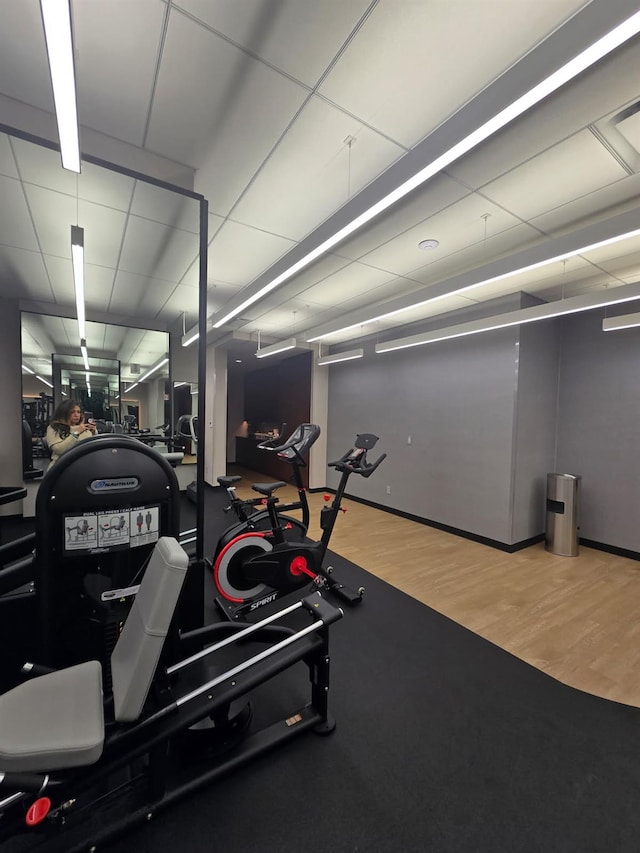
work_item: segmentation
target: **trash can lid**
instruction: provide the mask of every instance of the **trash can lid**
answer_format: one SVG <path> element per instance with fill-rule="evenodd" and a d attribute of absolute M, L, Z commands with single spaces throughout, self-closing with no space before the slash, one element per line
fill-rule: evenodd
<path fill-rule="evenodd" d="M 577 480 L 583 479 L 581 475 L 577 475 L 562 473 L 550 473 L 546 476 L 551 477 L 560 477 Z"/>

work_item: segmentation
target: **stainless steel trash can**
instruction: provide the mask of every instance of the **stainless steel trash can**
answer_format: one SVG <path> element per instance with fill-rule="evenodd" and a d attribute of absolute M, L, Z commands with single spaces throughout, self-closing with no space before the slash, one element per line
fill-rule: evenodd
<path fill-rule="evenodd" d="M 547 480 L 545 549 L 553 553 L 562 556 L 577 556 L 579 552 L 578 520 L 579 498 L 581 476 L 567 474 L 548 473 Z"/>

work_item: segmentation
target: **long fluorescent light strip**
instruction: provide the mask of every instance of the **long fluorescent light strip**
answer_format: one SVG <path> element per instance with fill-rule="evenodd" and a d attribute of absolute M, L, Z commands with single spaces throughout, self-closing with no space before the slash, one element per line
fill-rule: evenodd
<path fill-rule="evenodd" d="M 90 370 L 88 358 L 88 354 L 86 344 L 83 342 L 80 347 L 84 363 L 84 367 L 86 371 Z"/>
<path fill-rule="evenodd" d="M 478 145 L 635 35 L 640 31 L 640 12 L 637 12 L 594 43 L 474 131 L 330 237 L 214 324 L 215 329 L 223 325 L 307 266 L 334 246 L 353 233 L 406 195 Z"/>
<path fill-rule="evenodd" d="M 22 370 L 25 371 L 30 374 L 35 375 L 35 371 L 28 367 L 24 364 L 22 364 Z"/>
<path fill-rule="evenodd" d="M 41 0 L 41 8 L 47 48 L 63 167 L 77 173 L 81 172 L 73 47 L 71 21 L 70 0 Z"/>
<path fill-rule="evenodd" d="M 619 290 L 625 292 L 615 296 L 615 290 L 600 292 L 596 294 L 585 294 L 551 303 L 546 303 L 506 314 L 461 324 L 417 335 L 376 344 L 374 351 L 378 354 L 442 341 L 553 318 L 579 312 L 640 299 L 640 284 L 622 286 Z"/>
<path fill-rule="evenodd" d="M 192 329 L 182 337 L 181 345 L 184 347 L 187 347 L 199 338 L 199 330 L 195 327 Z"/>
<path fill-rule="evenodd" d="M 330 355 L 320 357 L 316 363 L 320 366 L 324 366 L 355 359 L 362 358 L 364 354 L 364 350 L 360 348 L 354 350 L 346 351 Z"/>
<path fill-rule="evenodd" d="M 129 388 L 125 388 L 124 393 L 127 393 L 137 386 L 141 382 L 148 378 L 154 373 L 168 362 L 170 358 L 166 357 L 165 358 L 152 367 L 149 371 L 139 378 L 133 385 L 129 386 Z"/>
<path fill-rule="evenodd" d="M 609 318 L 604 318 L 602 324 L 603 331 L 609 331 L 620 330 L 640 326 L 640 312 Z"/>
<path fill-rule="evenodd" d="M 36 378 L 51 388 L 53 388 L 54 387 L 52 383 L 45 379 L 41 376 L 36 374 Z"/>
<path fill-rule="evenodd" d="M 71 242 L 72 262 L 75 293 L 78 330 L 80 340 L 86 339 L 85 300 L 84 275 L 84 229 L 77 226 L 71 226 Z"/>
<path fill-rule="evenodd" d="M 425 299 L 407 306 L 372 317 L 322 335 L 305 339 L 309 343 L 349 331 L 377 321 L 395 316 L 409 310 L 416 309 L 435 301 L 468 292 L 473 289 L 493 283 L 561 261 L 605 247 L 640 235 L 640 228 L 632 231 L 603 240 L 514 270 L 456 289 L 440 295 Z"/>
<path fill-rule="evenodd" d="M 293 337 L 292 339 L 288 339 L 257 350 L 255 354 L 257 358 L 262 358 L 272 356 L 296 347 L 296 341 Z"/>

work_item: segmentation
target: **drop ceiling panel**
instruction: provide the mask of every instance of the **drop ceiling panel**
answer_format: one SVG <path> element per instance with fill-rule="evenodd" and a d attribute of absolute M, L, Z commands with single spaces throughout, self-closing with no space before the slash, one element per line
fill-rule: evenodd
<path fill-rule="evenodd" d="M 541 3 L 536 0 L 518 0 L 517 14 L 510 13 L 511 5 L 500 0 L 456 0 L 454 14 L 450 3 L 403 2 L 400 13 L 396 2 L 387 0 L 378 4 L 320 88 L 322 94 L 405 146 L 411 147 L 471 98 L 487 82 L 495 78 L 584 4 L 583 0 L 558 0 Z M 491 50 L 478 50 L 479 43 L 490 39 Z M 362 84 L 365 67 L 367 85 Z"/>
<path fill-rule="evenodd" d="M 110 312 L 123 316 L 130 316 L 134 324 L 137 316 L 155 318 L 176 287 L 175 283 L 158 280 L 154 280 L 148 277 L 120 270 L 115 278 L 108 308 Z"/>
<path fill-rule="evenodd" d="M 4 298 L 21 298 L 27 300 L 41 300 L 45 302 L 51 302 L 53 298 L 51 286 L 41 253 L 15 248 L 4 247 L 0 255 L 0 292 Z"/>
<path fill-rule="evenodd" d="M 346 115 L 315 96 L 307 105 L 235 209 L 233 217 L 249 224 L 299 240 L 317 224 L 345 203 L 371 180 L 404 153 L 402 149 L 360 124 L 358 120 Z M 350 150 L 344 139 L 350 136 L 356 139 Z M 286 186 L 286 204 L 277 203 Z M 291 174 L 297 175 L 295 181 L 291 181 Z"/>
<path fill-rule="evenodd" d="M 167 226 L 137 217 L 130 216 L 128 220 L 125 237 L 123 242 L 119 268 L 124 271 L 175 282 L 179 282 L 191 265 L 198 252 L 199 244 L 196 236 L 188 232 L 172 229 Z"/>
<path fill-rule="evenodd" d="M 197 176 L 200 191 L 209 198 L 214 212 L 225 213 L 251 177 L 306 97 L 306 90 L 182 15 L 174 11 L 170 18 L 148 131 L 147 146 L 156 152 L 194 166 L 202 167 L 206 174 Z"/>
<path fill-rule="evenodd" d="M 145 126 L 151 98 L 166 5 L 158 0 L 147 0 L 143 3 L 132 3 L 128 0 L 109 0 L 109 3 L 74 3 L 73 9 L 78 110 L 80 124 L 136 145 L 143 145 Z"/>
<path fill-rule="evenodd" d="M 176 228 L 190 232 L 199 236 L 199 229 L 200 205 L 196 200 L 141 181 L 137 180 L 131 203 L 131 213 L 138 216 Z"/>
<path fill-rule="evenodd" d="M 605 266 L 610 262 L 615 262 L 625 257 L 633 257 L 640 253 L 640 236 L 636 236 L 613 243 L 591 251 L 585 254 L 585 257 L 595 264 Z M 637 227 L 640 229 L 640 220 Z"/>
<path fill-rule="evenodd" d="M 183 314 L 193 317 L 197 317 L 198 307 L 198 289 L 184 285 L 177 285 L 173 291 L 167 299 L 156 316 L 160 320 L 167 325 Z"/>
<path fill-rule="evenodd" d="M 46 336 L 55 345 L 56 351 L 60 351 L 77 346 L 77 326 L 74 320 L 70 318 L 52 317 L 42 317 L 42 323 Z"/>
<path fill-rule="evenodd" d="M 182 7 L 247 50 L 310 86 L 314 85 L 336 54 L 370 3 L 370 0 L 323 0 L 322 4 L 314 0 L 281 0 L 277 4 L 265 3 L 261 0 L 242 0 L 242 15 L 237 15 L 238 1 L 234 0 L 181 0 Z"/>
<path fill-rule="evenodd" d="M 215 313 L 221 309 L 224 304 L 238 293 L 240 289 L 239 287 L 222 282 L 215 281 L 209 284 L 207 294 L 207 317 L 211 317 Z M 191 319 L 190 323 L 194 323 L 194 319 Z"/>
<path fill-rule="evenodd" d="M 421 268 L 410 272 L 409 276 L 413 281 L 430 284 L 441 281 L 471 269 L 478 265 L 482 265 L 499 256 L 505 255 L 540 243 L 544 239 L 538 231 L 525 224 L 520 224 L 494 235 L 488 236 L 485 242 L 473 242 L 454 253 L 448 254 L 441 258 L 437 254 L 437 250 L 433 252 L 433 261 Z"/>
<path fill-rule="evenodd" d="M 78 179 L 78 194 L 80 199 L 85 199 L 109 208 L 120 211 L 128 211 L 135 184 L 135 180 L 125 175 L 88 163 L 82 163 L 82 172 Z"/>
<path fill-rule="evenodd" d="M 556 234 L 578 223 L 585 225 L 600 218 L 603 210 L 612 216 L 636 206 L 640 195 L 640 174 L 633 174 L 625 177 L 597 190 L 532 219 L 531 224 L 546 234 Z"/>
<path fill-rule="evenodd" d="M 633 103 L 638 97 L 637 70 L 640 64 L 640 43 L 636 40 L 619 49 L 616 53 L 600 61 L 595 67 L 551 96 L 526 114 L 491 138 L 490 143 L 481 146 L 465 157 L 448 167 L 447 171 L 471 187 L 479 188 L 595 122 L 628 104 Z"/>
<path fill-rule="evenodd" d="M 53 97 L 50 85 L 43 85 L 43 80 L 49 81 L 49 71 L 39 3 L 22 0 L 2 0 L 2 26 L 0 26 L 0 91 L 10 97 L 48 111 L 53 111 Z"/>
<path fill-rule="evenodd" d="M 84 251 L 85 263 L 104 266 L 109 268 L 113 271 L 117 266 L 122 236 L 127 221 L 124 212 L 81 200 L 79 203 L 78 222 L 84 229 Z M 70 238 L 66 241 L 70 243 Z"/>
<path fill-rule="evenodd" d="M 0 176 L 0 197 L 3 201 L 0 205 L 0 245 L 20 248 L 32 251 L 38 251 L 39 247 L 30 214 L 21 184 L 15 179 L 8 177 Z"/>
<path fill-rule="evenodd" d="M 288 298 L 297 296 L 301 294 L 305 299 L 308 290 L 317 284 L 326 280 L 336 272 L 348 266 L 350 262 L 346 259 L 331 253 L 321 257 L 317 262 L 304 269 L 301 273 L 281 286 L 274 292 L 265 297 L 265 304 L 271 305 Z"/>
<path fill-rule="evenodd" d="M 123 350 L 123 355 L 129 363 L 138 363 L 150 366 L 155 363 L 167 354 L 169 342 L 167 333 L 150 331 L 144 332 L 137 331 L 127 336 L 127 345 Z"/>
<path fill-rule="evenodd" d="M 454 256 L 459 251 L 471 245 L 476 245 L 481 256 L 486 235 L 494 236 L 521 224 L 516 217 L 484 198 L 474 194 L 466 197 L 437 214 L 413 227 L 364 256 L 361 261 L 396 274 L 412 277 L 414 272 L 422 280 L 429 275 L 433 263 Z M 429 238 L 437 239 L 440 245 L 435 250 L 423 251 L 417 246 L 420 241 Z"/>
<path fill-rule="evenodd" d="M 640 153 L 640 111 L 637 111 L 623 119 L 616 124 L 617 130 L 622 134 L 638 153 Z"/>
<path fill-rule="evenodd" d="M 9 138 L 6 134 L 0 134 L 0 176 L 5 176 L 13 178 L 17 178 L 18 174 L 14 157 Z"/>
<path fill-rule="evenodd" d="M 469 189 L 445 174 L 439 174 L 394 206 L 389 211 L 355 234 L 355 236 L 338 245 L 334 251 L 342 256 L 355 260 L 360 258 L 419 223 L 424 223 L 426 229 L 429 219 L 469 194 Z"/>
<path fill-rule="evenodd" d="M 70 258 L 63 258 L 56 255 L 45 255 L 44 260 L 50 284 L 48 301 L 54 302 L 57 308 L 62 308 L 71 316 L 75 316 L 76 311 L 72 264 Z M 85 270 L 86 288 L 90 286 Z"/>
<path fill-rule="evenodd" d="M 71 224 L 77 224 L 77 203 L 75 198 L 48 190 L 27 183 L 24 189 L 37 234 L 40 247 L 46 255 L 59 255 L 67 258 L 71 258 Z"/>
<path fill-rule="evenodd" d="M 469 307 L 469 300 L 461 296 L 447 296 L 422 305 L 407 309 L 402 314 L 387 318 L 382 318 L 371 325 L 367 324 L 367 328 L 376 329 L 395 329 L 400 332 L 403 325 L 411 324 L 443 314 Z"/>
<path fill-rule="evenodd" d="M 111 268 L 85 263 L 85 279 L 87 284 L 85 301 L 87 314 L 92 311 L 105 312 L 109 311 L 112 290 L 114 282 L 114 270 Z M 137 310 L 137 305 L 132 303 L 126 316 L 134 317 Z"/>
<path fill-rule="evenodd" d="M 227 220 L 210 243 L 208 261 L 208 277 L 238 286 L 245 286 L 295 245 L 293 241 L 258 228 L 253 228 L 233 220 Z M 251 252 L 247 251 L 247 246 L 251 246 Z"/>
<path fill-rule="evenodd" d="M 363 295 L 367 296 L 371 291 L 384 285 L 388 296 L 398 295 L 395 291 L 396 278 L 390 277 L 388 272 L 358 263 L 353 263 L 304 291 L 303 296 L 316 306 L 334 307 L 338 309 L 356 297 Z M 335 312 L 340 314 L 340 309 Z"/>
<path fill-rule="evenodd" d="M 69 196 L 76 198 L 80 179 L 77 174 L 62 168 L 59 153 L 23 140 L 15 138 L 11 142 L 21 178 L 25 182 L 44 188 L 51 189 Z"/>
<path fill-rule="evenodd" d="M 620 164 L 600 142 L 587 130 L 578 133 L 561 143 L 546 151 L 483 188 L 483 194 L 521 218 L 527 220 L 566 203 L 577 197 L 585 196 L 592 192 L 626 176 L 626 172 Z"/>

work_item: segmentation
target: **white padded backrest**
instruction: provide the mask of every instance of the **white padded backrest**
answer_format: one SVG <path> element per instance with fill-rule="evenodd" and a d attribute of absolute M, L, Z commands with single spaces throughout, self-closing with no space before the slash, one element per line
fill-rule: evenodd
<path fill-rule="evenodd" d="M 188 566 L 188 556 L 176 539 L 162 536 L 156 544 L 131 610 L 112 654 L 111 658 L 115 719 L 126 723 L 139 717 L 146 699 L 178 600 Z"/>

